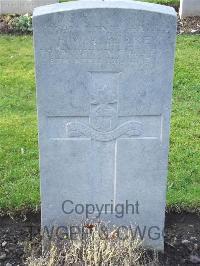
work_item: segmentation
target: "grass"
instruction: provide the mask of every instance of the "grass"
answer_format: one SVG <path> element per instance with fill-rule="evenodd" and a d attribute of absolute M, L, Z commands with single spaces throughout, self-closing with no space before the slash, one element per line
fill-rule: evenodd
<path fill-rule="evenodd" d="M 63 234 L 62 239 L 57 238 L 48 245 L 43 256 L 39 255 L 37 249 L 34 253 L 34 247 L 30 244 L 27 249 L 27 253 L 31 253 L 26 262 L 26 265 L 31 266 L 40 266 L 63 265 L 132 265 L 137 266 L 154 265 L 158 265 L 158 256 L 155 251 L 150 257 L 142 248 L 142 242 L 134 236 L 132 234 L 131 230 L 136 230 L 133 228 L 129 229 L 126 232 L 115 227 L 105 231 L 102 231 L 109 228 L 105 225 L 107 224 L 99 223 L 90 229 L 86 229 L 87 225 L 80 226 L 80 233 L 78 233 L 72 239 L 68 234 Z M 55 244 L 59 242 L 59 246 Z M 85 233 L 83 238 L 83 232 Z"/>
<path fill-rule="evenodd" d="M 10 211 L 29 207 L 34 208 L 40 204 L 39 189 L 38 152 L 35 93 L 34 70 L 34 62 L 31 36 L 12 36 L 0 35 L 0 110 L 1 114 L 0 119 L 0 209 Z M 200 208 L 200 84 L 199 80 L 200 72 L 200 36 L 178 36 L 177 44 L 174 87 L 172 119 L 171 124 L 171 137 L 168 188 L 167 198 L 169 207 L 178 206 L 182 208 Z"/>
<path fill-rule="evenodd" d="M 157 4 L 170 5 L 179 5 L 180 4 L 180 0 L 142 0 L 140 1 L 153 3 Z"/>
<path fill-rule="evenodd" d="M 200 36 L 179 36 L 177 41 L 175 73 L 173 100 L 173 106 L 171 126 L 171 140 L 169 176 L 168 197 L 168 204 L 173 207 L 174 205 L 192 207 L 196 206 L 200 207 L 200 79 L 199 81 L 200 73 Z"/>
<path fill-rule="evenodd" d="M 0 120 L 0 208 L 16 208 L 26 206 L 34 206 L 38 204 L 39 200 L 38 165 L 37 131 L 36 118 L 35 91 L 34 72 L 33 68 L 34 62 L 32 44 L 32 39 L 30 36 L 22 37 L 0 36 L 0 43 L 0 111 L 1 115 Z"/>

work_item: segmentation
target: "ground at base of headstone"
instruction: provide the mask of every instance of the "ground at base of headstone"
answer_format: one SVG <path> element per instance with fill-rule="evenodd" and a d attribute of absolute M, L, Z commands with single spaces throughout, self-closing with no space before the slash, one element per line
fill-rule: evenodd
<path fill-rule="evenodd" d="M 25 15 L 26 16 L 21 16 L 17 15 L 13 14 L 15 15 L 0 15 L 0 34 L 13 34 L 17 35 L 32 34 L 32 20 L 31 16 Z M 177 34 L 192 34 L 190 35 L 196 34 L 200 34 L 200 16 L 188 17 L 181 19 L 178 15 L 177 24 Z"/>
<path fill-rule="evenodd" d="M 155 253 L 153 257 L 154 260 L 153 265 L 200 265 L 200 216 L 194 213 L 166 213 L 166 225 L 165 248 L 164 254 L 160 253 L 155 257 Z M 7 216 L 0 217 L 0 266 L 8 265 L 6 266 L 17 265 L 30 265 L 35 266 L 41 264 L 25 264 L 27 257 L 30 256 L 30 246 L 34 248 L 41 246 L 40 235 L 39 233 L 40 229 L 40 213 L 35 214 L 29 213 L 22 218 L 18 216 L 14 218 Z M 149 252 L 148 257 L 149 258 L 153 256 Z M 42 251 L 39 248 L 39 253 Z M 40 265 L 46 265 L 45 263 Z"/>
<path fill-rule="evenodd" d="M 13 34 L 17 35 L 32 34 L 33 31 L 32 26 L 32 15 L 27 14 L 23 15 L 12 14 L 8 14 L 6 15 L 0 15 L 0 33 L 3 34 Z"/>
<path fill-rule="evenodd" d="M 200 34 L 200 16 L 196 16 L 192 17 L 188 17 L 180 19 L 178 16 L 178 23 L 177 28 L 178 34 Z"/>

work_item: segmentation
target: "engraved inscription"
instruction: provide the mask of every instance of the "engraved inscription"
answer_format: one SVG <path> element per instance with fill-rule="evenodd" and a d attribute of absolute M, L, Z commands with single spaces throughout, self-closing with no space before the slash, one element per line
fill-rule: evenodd
<path fill-rule="evenodd" d="M 86 26 L 83 28 L 78 28 L 70 27 L 66 28 L 54 27 L 54 32 L 57 28 L 57 38 L 55 47 L 48 47 L 48 50 L 43 51 L 41 48 L 41 56 L 48 54 L 49 61 L 53 62 L 61 60 L 68 63 L 86 62 L 89 63 L 101 62 L 101 61 L 115 64 L 125 64 L 133 62 L 139 57 L 143 63 L 142 65 L 153 63 L 152 58 L 154 61 L 159 50 L 157 43 L 157 39 L 158 31 L 151 31 L 151 35 L 147 31 L 140 30 L 140 34 L 138 34 L 138 29 L 134 28 L 126 29 L 126 31 L 122 31 L 120 27 L 106 27 L 106 25 L 100 25 L 98 26 Z M 159 42 L 163 41 L 166 33 L 159 32 Z M 51 32 L 53 29 L 46 28 L 47 32 Z"/>
<path fill-rule="evenodd" d="M 136 38 L 137 30 L 130 29 L 126 31 L 122 32 L 120 28 L 118 27 L 113 28 L 109 29 L 105 29 L 105 27 L 87 27 L 82 30 L 80 29 L 72 29 L 63 31 L 61 30 L 59 34 L 60 35 L 58 44 L 61 49 L 66 52 L 70 50 L 113 50 L 117 51 L 122 50 L 124 51 L 129 50 L 136 50 L 140 48 L 140 44 L 143 43 L 144 47 L 148 48 L 149 44 L 156 41 L 155 40 L 152 35 L 147 35 L 147 33 L 143 32 L 144 36 L 141 35 Z M 83 34 L 87 31 L 87 35 Z"/>

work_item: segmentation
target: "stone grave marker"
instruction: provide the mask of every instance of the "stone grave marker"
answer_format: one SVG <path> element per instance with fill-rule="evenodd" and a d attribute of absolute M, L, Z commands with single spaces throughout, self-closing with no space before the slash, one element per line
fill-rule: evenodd
<path fill-rule="evenodd" d="M 169 137 L 170 118 L 176 25 L 176 14 L 173 8 L 158 5 L 129 1 L 78 1 L 36 8 L 33 18 L 36 70 L 40 157 L 42 220 L 42 227 L 63 226 L 67 224 L 80 224 L 84 219 L 91 218 L 109 221 L 117 225 L 139 227 L 144 234 L 144 246 L 163 250 L 163 238 L 162 233 L 164 226 Z"/>
<path fill-rule="evenodd" d="M 32 13 L 34 8 L 36 7 L 53 4 L 58 2 L 58 0 L 0 0 L 0 14 L 21 14 Z"/>
<path fill-rule="evenodd" d="M 180 5 L 179 14 L 181 18 L 191 16 L 200 16 L 200 1 L 198 0 L 181 0 L 180 3 Z"/>

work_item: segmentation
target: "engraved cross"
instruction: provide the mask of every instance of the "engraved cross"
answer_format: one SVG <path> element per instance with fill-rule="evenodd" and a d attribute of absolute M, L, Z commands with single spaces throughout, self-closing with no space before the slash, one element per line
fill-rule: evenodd
<path fill-rule="evenodd" d="M 98 192 L 99 186 L 105 185 L 109 178 L 114 185 L 111 189 L 114 195 L 113 199 L 115 200 L 116 189 L 115 186 L 116 182 L 117 144 L 117 138 L 127 138 L 140 136 L 142 133 L 142 123 L 131 120 L 121 124 L 119 124 L 118 109 L 118 102 L 119 104 L 118 93 L 119 79 L 120 73 L 114 72 L 90 72 L 92 83 L 91 81 L 90 98 L 90 107 L 89 124 L 78 122 L 70 122 L 66 124 L 67 136 L 71 138 L 83 137 L 91 139 L 91 153 L 93 160 L 90 165 L 93 165 L 93 171 L 96 176 L 94 181 L 93 188 L 95 187 L 94 194 Z"/>

